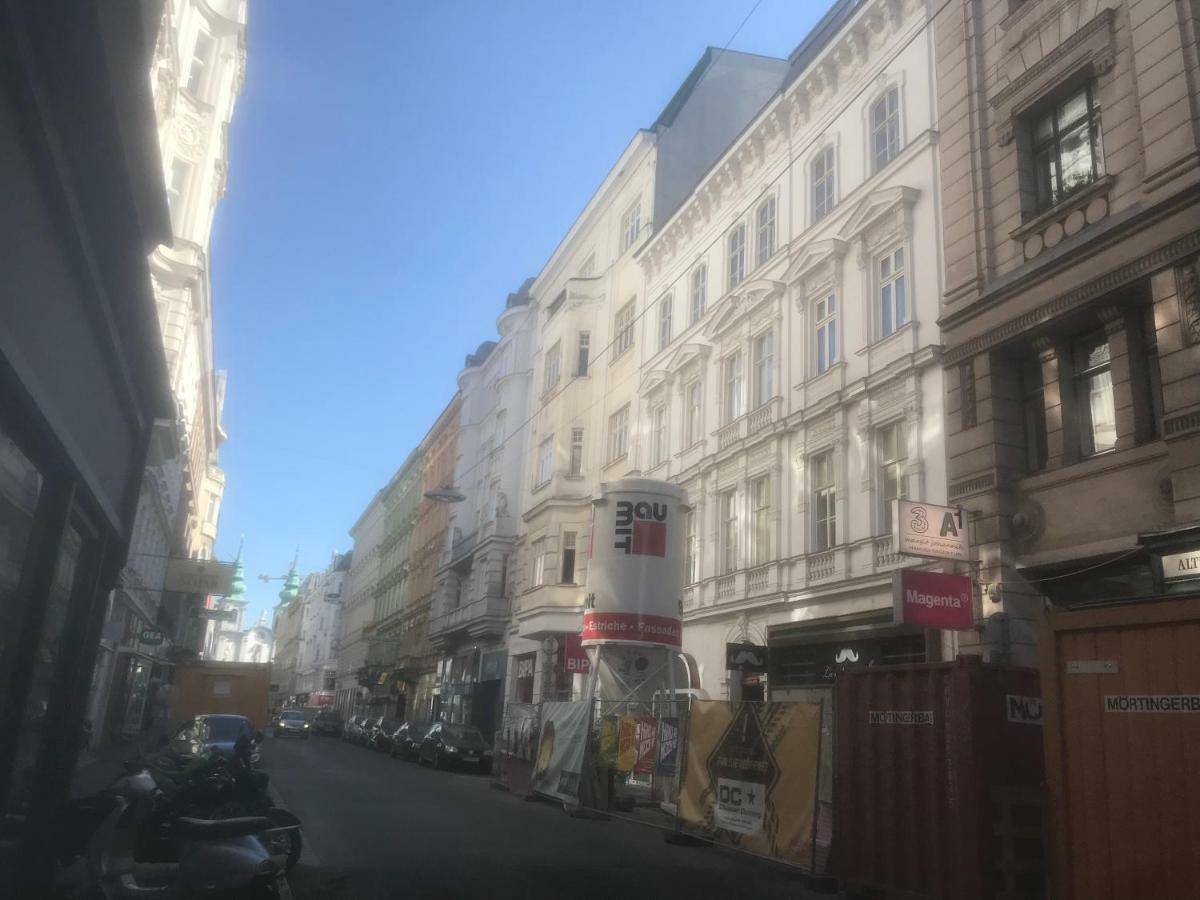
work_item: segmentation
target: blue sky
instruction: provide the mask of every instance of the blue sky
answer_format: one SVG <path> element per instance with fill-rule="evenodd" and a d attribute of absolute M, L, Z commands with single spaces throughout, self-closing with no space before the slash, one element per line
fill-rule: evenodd
<path fill-rule="evenodd" d="M 325 567 L 333 551 L 350 549 L 348 529 L 452 396 L 464 355 L 492 336 L 505 295 L 539 269 L 633 134 L 653 121 L 708 45 L 724 46 L 755 3 L 751 0 L 437 2 L 424 4 L 359 0 L 339 6 L 302 0 L 256 0 L 250 3 L 247 82 L 231 127 L 230 187 L 216 214 L 212 251 L 216 360 L 229 374 L 222 465 L 228 477 L 216 556 L 232 560 L 244 532 L 251 620 L 275 603 L 280 584 L 256 581 L 258 574 L 282 575 L 298 546 L 301 573 Z M 825 0 L 762 0 L 730 48 L 785 58 L 830 4 Z"/>

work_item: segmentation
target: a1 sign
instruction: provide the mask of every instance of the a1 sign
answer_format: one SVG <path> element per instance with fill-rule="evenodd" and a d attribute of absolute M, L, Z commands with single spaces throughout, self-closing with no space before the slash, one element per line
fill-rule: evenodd
<path fill-rule="evenodd" d="M 970 557 L 970 548 L 962 509 L 900 499 L 893 502 L 893 535 L 896 552 L 907 555 L 931 558 L 967 561 Z"/>
<path fill-rule="evenodd" d="M 951 630 L 967 630 L 974 627 L 974 619 L 972 583 L 970 577 L 931 572 L 909 568 L 893 571 L 893 597 L 896 622 L 924 627 Z"/>

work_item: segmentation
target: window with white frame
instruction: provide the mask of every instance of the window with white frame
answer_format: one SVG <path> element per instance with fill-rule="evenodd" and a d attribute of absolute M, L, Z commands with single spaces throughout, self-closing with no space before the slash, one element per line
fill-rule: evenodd
<path fill-rule="evenodd" d="M 641 198 L 639 197 L 627 210 L 621 218 L 621 252 L 628 250 L 636 241 L 640 232 L 641 221 L 640 216 L 640 208 Z"/>
<path fill-rule="evenodd" d="M 776 248 L 776 200 L 773 195 L 767 197 L 757 208 L 755 217 L 756 235 L 756 264 L 761 265 L 771 258 Z"/>
<path fill-rule="evenodd" d="M 578 334 L 578 346 L 576 375 L 579 377 L 587 376 L 589 367 L 590 337 L 590 332 L 583 331 Z"/>
<path fill-rule="evenodd" d="M 1103 331 L 1074 340 L 1071 350 L 1071 360 L 1075 385 L 1076 409 L 1076 422 L 1081 456 L 1086 457 L 1115 449 L 1117 436 L 1110 347 Z"/>
<path fill-rule="evenodd" d="M 879 172 L 898 154 L 900 147 L 900 127 L 899 88 L 893 87 L 887 91 L 872 104 L 870 110 L 870 122 L 872 173 Z"/>
<path fill-rule="evenodd" d="M 583 444 L 584 446 L 584 429 L 580 427 L 574 427 L 571 433 L 571 439 L 568 474 L 574 476 L 582 475 Z"/>
<path fill-rule="evenodd" d="M 686 513 L 685 522 L 685 579 L 687 584 L 694 584 L 699 580 L 697 535 L 696 530 L 697 525 L 696 514 L 694 510 L 690 510 Z"/>
<path fill-rule="evenodd" d="M 627 404 L 610 416 L 608 434 L 608 462 L 613 462 L 626 456 L 628 452 L 629 424 L 629 405 Z"/>
<path fill-rule="evenodd" d="M 700 264 L 692 272 L 690 278 L 690 310 L 691 316 L 690 323 L 695 324 L 703 317 L 706 307 L 707 273 L 707 268 L 706 264 Z"/>
<path fill-rule="evenodd" d="M 878 296 L 878 308 L 880 337 L 886 337 L 898 330 L 908 321 L 905 258 L 904 247 L 899 247 L 877 258 Z"/>
<path fill-rule="evenodd" d="M 173 225 L 178 228 L 180 221 L 180 214 L 192 168 L 190 164 L 180 159 L 175 159 L 172 163 L 170 179 L 167 185 L 167 199 Z"/>
<path fill-rule="evenodd" d="M 550 481 L 553 471 L 553 435 L 544 439 L 539 446 L 538 451 L 535 487 L 543 486 Z"/>
<path fill-rule="evenodd" d="M 721 545 L 721 569 L 723 575 L 737 570 L 738 520 L 737 498 L 736 489 L 730 489 L 720 494 L 721 529 L 720 533 Z"/>
<path fill-rule="evenodd" d="M 577 532 L 572 531 L 564 531 L 562 539 L 561 568 L 560 584 L 575 584 L 575 578 Z"/>
<path fill-rule="evenodd" d="M 723 397 L 722 413 L 724 425 L 732 422 L 743 414 L 743 393 L 742 352 L 739 350 L 724 359 L 722 363 Z"/>
<path fill-rule="evenodd" d="M 554 344 L 547 353 L 544 364 L 544 379 L 543 392 L 549 392 L 558 384 L 561 374 L 561 341 Z"/>
<path fill-rule="evenodd" d="M 533 561 L 532 586 L 536 587 L 546 584 L 547 542 L 544 538 L 534 541 L 532 545 Z"/>
<path fill-rule="evenodd" d="M 826 372 L 838 359 L 838 321 L 836 296 L 832 293 L 815 301 L 813 320 L 815 332 L 815 357 L 817 375 Z"/>
<path fill-rule="evenodd" d="M 613 358 L 618 357 L 633 347 L 634 337 L 635 300 L 629 300 L 616 314 L 614 321 L 614 343 Z"/>
<path fill-rule="evenodd" d="M 769 476 L 762 476 L 751 482 L 751 551 L 754 565 L 761 565 L 770 561 L 770 525 L 771 507 L 770 480 Z"/>
<path fill-rule="evenodd" d="M 203 30 L 198 30 L 186 85 L 187 90 L 194 95 L 198 96 L 203 89 L 206 73 L 210 66 L 213 49 L 213 38 Z"/>
<path fill-rule="evenodd" d="M 904 471 L 906 464 L 907 449 L 906 430 L 903 422 L 898 421 L 879 428 L 876 433 L 876 447 L 879 469 L 879 492 L 881 508 L 881 533 L 890 534 L 892 530 L 892 501 L 906 497 Z"/>
<path fill-rule="evenodd" d="M 698 379 L 689 383 L 686 388 L 686 400 L 685 443 L 687 447 L 691 447 L 700 441 L 702 434 L 702 385 Z"/>
<path fill-rule="evenodd" d="M 774 380 L 775 350 L 775 335 L 772 327 L 754 336 L 752 343 L 752 365 L 753 369 L 752 406 L 756 409 L 769 401 L 775 395 Z"/>
<path fill-rule="evenodd" d="M 659 404 L 652 410 L 652 441 L 653 457 L 652 464 L 657 465 L 667 461 L 669 453 L 668 428 L 668 421 L 667 408 L 665 404 Z"/>
<path fill-rule="evenodd" d="M 507 431 L 506 410 L 500 410 L 496 413 L 495 422 L 495 445 L 498 450 L 501 447 L 507 438 Z"/>
<path fill-rule="evenodd" d="M 666 294 L 659 300 L 659 351 L 663 350 L 671 343 L 672 337 L 673 299 L 672 294 Z"/>
<path fill-rule="evenodd" d="M 746 264 L 746 228 L 744 223 L 739 223 L 727 237 L 727 287 L 731 290 L 741 283 L 745 276 Z"/>
<path fill-rule="evenodd" d="M 835 147 L 831 145 L 818 152 L 811 167 L 812 218 L 814 224 L 824 218 L 835 207 Z"/>
<path fill-rule="evenodd" d="M 830 549 L 837 544 L 836 509 L 836 488 L 832 452 L 825 452 L 811 458 L 811 488 L 814 532 L 813 549 L 818 552 Z"/>
<path fill-rule="evenodd" d="M 585 260 L 581 265 L 578 273 L 579 277 L 591 277 L 593 274 L 595 266 L 595 254 L 593 251 Z"/>

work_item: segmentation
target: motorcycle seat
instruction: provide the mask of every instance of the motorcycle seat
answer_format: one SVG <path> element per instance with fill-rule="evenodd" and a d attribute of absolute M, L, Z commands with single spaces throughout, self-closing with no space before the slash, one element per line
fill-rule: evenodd
<path fill-rule="evenodd" d="M 172 821 L 172 830 L 175 836 L 189 838 L 216 840 L 258 834 L 270 828 L 272 824 L 270 819 L 263 817 L 241 817 L 211 820 L 188 817 L 178 817 Z"/>

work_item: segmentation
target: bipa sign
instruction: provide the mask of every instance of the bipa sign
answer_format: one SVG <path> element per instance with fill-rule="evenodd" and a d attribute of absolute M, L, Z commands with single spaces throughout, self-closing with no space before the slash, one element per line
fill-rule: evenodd
<path fill-rule="evenodd" d="M 893 538 L 896 551 L 901 554 L 920 557 L 966 561 L 970 559 L 970 548 L 962 508 L 949 507 L 902 499 L 893 501 Z"/>
<path fill-rule="evenodd" d="M 895 622 L 948 630 L 966 630 L 974 627 L 972 583 L 970 577 L 909 569 L 893 571 L 893 596 Z"/>

